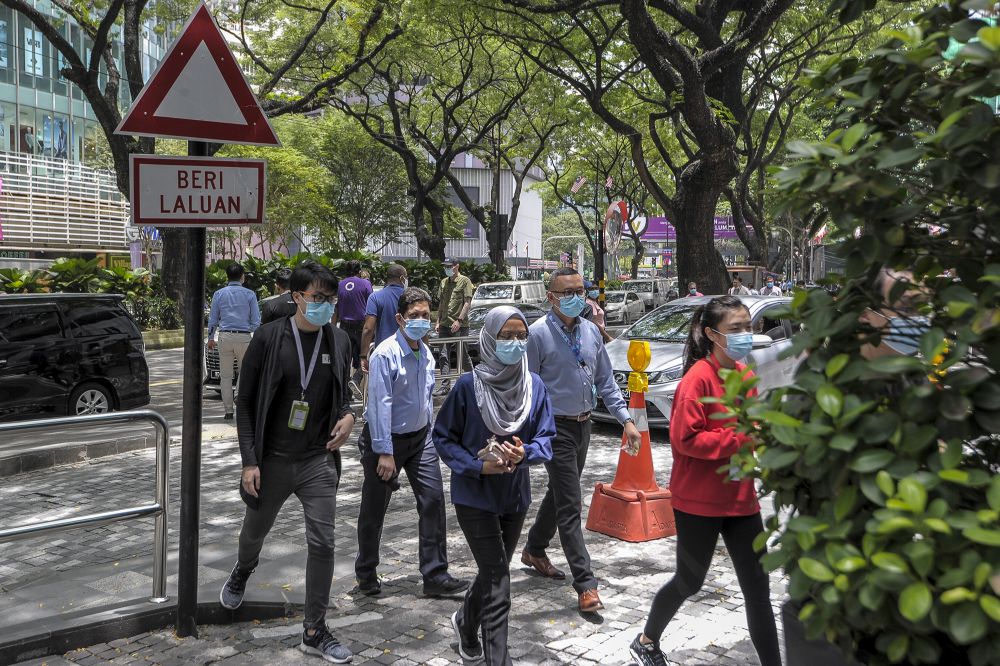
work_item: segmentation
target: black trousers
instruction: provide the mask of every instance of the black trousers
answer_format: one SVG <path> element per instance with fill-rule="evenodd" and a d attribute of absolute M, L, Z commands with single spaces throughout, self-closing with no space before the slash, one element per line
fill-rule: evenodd
<path fill-rule="evenodd" d="M 497 514 L 462 505 L 455 505 L 458 521 L 472 552 L 478 568 L 477 576 L 467 592 L 460 613 L 459 630 L 466 639 L 465 644 L 474 643 L 470 639 L 480 630 L 486 666 L 512 666 L 512 660 L 508 650 L 508 619 L 511 606 L 509 566 L 517 545 L 525 519 L 525 513 Z"/>
<path fill-rule="evenodd" d="M 458 345 L 453 343 L 441 345 L 441 353 L 438 358 L 438 361 L 442 374 L 448 374 L 452 368 L 451 355 L 457 355 L 457 349 Z M 450 326 L 441 325 L 439 332 L 439 338 L 464 337 L 469 335 L 469 331 L 468 327 L 460 328 L 456 334 L 452 332 Z M 456 365 L 463 370 L 467 368 L 471 369 L 471 363 L 466 352 L 461 360 L 456 358 Z"/>
<path fill-rule="evenodd" d="M 427 435 L 429 426 L 417 432 L 393 436 L 393 452 L 398 475 L 386 483 L 377 474 L 378 454 L 372 451 L 369 427 L 366 423 L 359 438 L 359 446 L 364 477 L 358 525 L 358 540 L 359 548 L 355 566 L 356 575 L 359 581 L 374 580 L 380 559 L 379 550 L 385 517 L 392 493 L 400 487 L 398 474 L 404 470 L 415 497 L 418 515 L 419 555 L 419 566 L 424 582 L 437 582 L 447 574 L 448 566 L 446 547 L 446 521 L 443 485 L 438 454 Z"/>
<path fill-rule="evenodd" d="M 669 622 L 685 600 L 701 589 L 711 563 L 718 537 L 721 534 L 734 566 L 740 587 L 743 593 L 750 636 L 763 666 L 781 666 L 778 636 L 769 591 L 769 579 L 760 562 L 760 554 L 754 551 L 752 542 L 764 530 L 760 513 L 743 517 L 706 517 L 689 514 L 674 509 L 677 531 L 677 562 L 675 576 L 656 593 L 644 631 L 648 638 L 658 641 Z"/>
<path fill-rule="evenodd" d="M 573 586 L 578 593 L 599 587 L 592 570 L 590 557 L 584 539 L 582 527 L 582 495 L 580 480 L 589 448 L 592 424 L 589 420 L 582 422 L 569 421 L 556 417 L 556 435 L 552 440 L 553 457 L 545 465 L 549 479 L 546 493 L 540 505 L 534 523 L 528 532 L 526 550 L 534 556 L 542 556 L 558 529 L 562 547 L 573 576 Z"/>
<path fill-rule="evenodd" d="M 351 342 L 352 360 L 355 370 L 360 369 L 360 358 L 361 336 L 363 329 L 364 321 L 342 320 L 339 323 L 340 327 L 348 336 Z"/>

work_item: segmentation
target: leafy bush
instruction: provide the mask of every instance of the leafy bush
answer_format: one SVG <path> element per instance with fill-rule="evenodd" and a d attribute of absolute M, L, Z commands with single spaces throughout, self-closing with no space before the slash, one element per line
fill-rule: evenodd
<path fill-rule="evenodd" d="M 736 458 L 744 473 L 759 478 L 786 519 L 768 522 L 776 547 L 764 560 L 769 569 L 786 568 L 790 593 L 811 636 L 822 635 L 869 664 L 995 664 L 1000 651 L 1000 380 L 1000 168 L 1000 119 L 982 99 L 1000 96 L 1000 31 L 955 6 L 934 8 L 866 60 L 834 59 L 810 83 L 825 94 L 837 127 L 823 143 L 791 145 L 796 163 L 778 176 L 794 207 L 823 206 L 830 212 L 830 235 L 843 243 L 846 269 L 836 298 L 825 290 L 796 291 L 790 315 L 803 326 L 794 343 L 794 352 L 808 354 L 791 387 L 761 399 L 739 400 L 741 378 L 730 372 L 725 400 L 757 447 Z M 862 322 L 868 311 L 895 307 L 905 286 L 887 295 L 875 285 L 883 267 L 912 271 L 917 313 L 929 322 L 919 339 L 920 356 L 863 356 L 863 345 L 880 343 L 880 333 Z"/>
<path fill-rule="evenodd" d="M 48 291 L 50 277 L 47 271 L 41 270 L 25 270 L 17 268 L 0 268 L 0 290 L 4 293 L 35 293 Z"/>

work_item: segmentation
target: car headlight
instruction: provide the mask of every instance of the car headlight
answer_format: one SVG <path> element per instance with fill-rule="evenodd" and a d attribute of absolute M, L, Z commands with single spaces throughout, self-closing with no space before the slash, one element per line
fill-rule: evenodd
<path fill-rule="evenodd" d="M 682 375 L 683 366 L 678 365 L 665 370 L 648 373 L 648 380 L 650 384 L 663 384 L 680 379 Z"/>

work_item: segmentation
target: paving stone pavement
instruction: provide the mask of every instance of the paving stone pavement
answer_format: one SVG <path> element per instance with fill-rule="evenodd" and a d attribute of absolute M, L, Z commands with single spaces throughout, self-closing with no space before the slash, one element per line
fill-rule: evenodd
<path fill-rule="evenodd" d="M 417 564 L 416 511 L 407 485 L 393 499 L 386 522 L 380 571 L 384 593 L 372 599 L 354 593 L 353 565 L 362 473 L 354 445 L 347 445 L 338 502 L 336 567 L 328 623 L 333 633 L 356 653 L 354 664 L 425 664 L 432 666 L 460 664 L 449 619 L 458 604 L 456 600 L 423 598 Z M 654 591 L 671 577 L 674 567 L 674 538 L 631 545 L 588 531 L 586 537 L 607 610 L 598 617 L 585 617 L 575 609 L 575 595 L 568 581 L 552 581 L 535 576 L 516 563 L 512 567 L 511 643 L 515 664 L 629 664 L 627 645 L 642 626 Z M 62 612 L 147 596 L 151 581 L 147 557 L 151 551 L 151 521 L 144 520 L 67 533 L 53 540 L 34 539 L 0 545 L 0 626 L 13 615 L 29 620 L 36 613 Z M 140 451 L 7 478 L 0 488 L 0 525 L 6 527 L 146 501 L 153 496 L 153 452 Z M 198 663 L 267 664 L 319 663 L 297 651 L 302 621 L 298 618 L 201 628 L 200 638 L 178 639 L 167 629 L 26 663 L 35 664 L 157 663 L 166 665 Z M 721 540 L 704 589 L 684 605 L 663 636 L 662 647 L 678 664 L 731 666 L 759 663 L 747 634 L 742 595 Z M 236 491 L 240 462 L 235 441 L 225 438 L 203 444 L 200 583 L 221 585 L 232 565 L 243 508 Z M 300 505 L 293 498 L 285 505 L 264 547 L 261 563 L 248 586 L 248 600 L 262 590 L 279 588 L 288 599 L 301 603 L 305 556 L 304 527 Z M 596 482 L 613 480 L 621 430 L 596 424 L 583 481 L 587 506 Z M 448 548 L 454 576 L 471 577 L 476 569 L 450 506 Z M 64 582 L 52 581 L 103 563 L 112 574 L 79 583 L 90 597 L 69 599 Z M 176 554 L 180 451 L 171 448 L 171 554 Z M 654 462 L 661 485 L 668 479 L 670 456 L 663 431 L 653 433 Z M 777 617 L 785 595 L 784 579 L 774 574 L 771 593 Z M 532 469 L 534 502 L 540 501 L 547 480 L 543 468 Z M 549 553 L 558 567 L 567 568 L 556 543 Z"/>

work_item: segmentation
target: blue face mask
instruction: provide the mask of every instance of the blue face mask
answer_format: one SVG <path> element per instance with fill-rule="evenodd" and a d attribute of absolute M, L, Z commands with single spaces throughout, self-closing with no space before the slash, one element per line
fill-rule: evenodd
<path fill-rule="evenodd" d="M 454 268 L 450 266 L 446 266 L 444 269 L 445 275 L 450 278 L 454 275 Z"/>
<path fill-rule="evenodd" d="M 588 292 L 588 296 L 592 299 L 596 300 L 599 296 L 599 290 L 591 290 L 589 291 Z"/>
<path fill-rule="evenodd" d="M 576 295 L 568 297 L 560 297 L 559 302 L 559 309 L 562 314 L 568 317 L 576 317 L 580 315 L 586 306 L 585 300 L 582 296 Z"/>
<path fill-rule="evenodd" d="M 692 288 L 688 290 L 691 295 L 696 295 L 697 293 L 697 289 L 695 288 Z"/>
<path fill-rule="evenodd" d="M 431 328 L 431 322 L 426 319 L 408 319 L 404 321 L 404 335 L 413 341 L 418 341 L 427 335 Z"/>
<path fill-rule="evenodd" d="M 496 355 L 498 360 L 505 365 L 513 365 L 519 362 L 525 354 L 527 346 L 527 340 L 498 340 L 496 347 Z"/>
<path fill-rule="evenodd" d="M 766 285 L 768 289 L 770 289 L 774 287 L 774 283 L 772 282 L 767 282 Z"/>
<path fill-rule="evenodd" d="M 753 348 L 753 334 L 748 332 L 742 333 L 723 334 L 716 330 L 715 332 L 725 336 L 727 341 L 727 346 L 722 350 L 732 361 L 741 361 L 749 355 Z"/>
<path fill-rule="evenodd" d="M 334 305 L 328 302 L 318 303 L 310 302 L 306 304 L 306 309 L 304 315 L 307 321 L 311 324 L 317 326 L 324 326 L 331 321 L 334 311 Z"/>
<path fill-rule="evenodd" d="M 901 356 L 911 356 L 917 354 L 921 337 L 929 328 L 929 320 L 925 317 L 907 317 L 897 316 L 890 318 L 882 338 L 884 344 Z"/>

